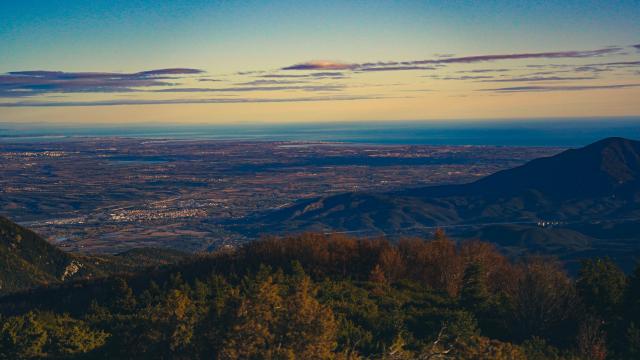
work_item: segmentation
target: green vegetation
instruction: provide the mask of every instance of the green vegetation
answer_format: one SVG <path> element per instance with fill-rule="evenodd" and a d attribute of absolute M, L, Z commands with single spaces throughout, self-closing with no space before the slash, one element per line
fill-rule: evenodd
<path fill-rule="evenodd" d="M 263 239 L 236 250 L 197 256 L 176 265 L 133 274 L 72 281 L 0 297 L 0 356 L 9 359 L 31 358 L 120 359 L 435 359 L 630 359 L 640 354 L 640 270 L 628 277 L 609 259 L 584 260 L 577 279 L 570 279 L 556 261 L 535 257 L 512 263 L 487 243 L 473 241 L 456 244 L 439 231 L 433 240 L 404 239 L 394 244 L 382 239 L 358 239 L 341 236 L 308 234 L 292 237 Z"/>
<path fill-rule="evenodd" d="M 14 290 L 52 282 L 61 281 L 67 266 L 72 263 L 73 257 L 50 245 L 36 234 L 15 224 L 4 218 L 0 217 L 0 292 Z"/>

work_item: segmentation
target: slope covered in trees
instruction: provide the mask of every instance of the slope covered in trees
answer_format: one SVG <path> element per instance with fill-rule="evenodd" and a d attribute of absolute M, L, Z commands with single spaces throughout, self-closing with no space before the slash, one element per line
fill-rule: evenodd
<path fill-rule="evenodd" d="M 72 256 L 51 245 L 31 231 L 0 217 L 0 292 L 42 284 L 60 281 L 65 277 L 70 277 L 86 273 L 86 269 L 81 269 L 79 265 L 72 265 L 74 260 Z"/>
<path fill-rule="evenodd" d="M 513 263 L 499 253 L 491 244 L 471 241 L 456 244 L 439 231 L 433 239 L 404 239 L 395 244 L 382 239 L 358 239 L 341 236 L 308 234 L 294 237 L 264 239 L 233 251 L 199 256 L 175 266 L 142 273 L 78 281 L 0 297 L 0 355 L 12 358 L 285 359 L 629 359 L 640 356 L 640 270 L 628 277 L 614 263 L 606 259 L 585 260 L 576 279 L 569 278 L 558 263 L 542 258 L 528 258 Z"/>
<path fill-rule="evenodd" d="M 188 256 L 186 253 L 165 249 L 136 249 L 114 256 L 85 256 L 66 253 L 49 243 L 37 234 L 0 216 L 0 294 L 41 285 L 58 283 L 75 279 L 105 276 L 110 273 L 138 271 L 144 268 L 178 262 Z"/>

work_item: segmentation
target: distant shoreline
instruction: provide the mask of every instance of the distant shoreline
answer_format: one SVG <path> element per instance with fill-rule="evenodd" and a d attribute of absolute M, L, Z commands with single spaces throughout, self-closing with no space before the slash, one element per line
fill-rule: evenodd
<path fill-rule="evenodd" d="M 505 120 L 453 122 L 400 121 L 394 122 L 369 122 L 271 124 L 210 125 L 80 125 L 74 126 L 66 125 L 1 123 L 3 128 L 0 132 L 0 142 L 49 142 L 68 141 L 80 138 L 135 138 L 159 140 L 196 140 L 316 142 L 385 145 L 482 145 L 505 146 L 542 146 L 565 147 L 582 146 L 606 137 L 622 137 L 640 139 L 640 118 L 591 118 L 581 119 L 552 118 L 510 121 Z"/>

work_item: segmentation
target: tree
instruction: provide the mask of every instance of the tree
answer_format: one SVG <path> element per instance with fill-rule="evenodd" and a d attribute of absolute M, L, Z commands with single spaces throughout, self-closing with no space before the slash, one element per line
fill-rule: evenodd
<path fill-rule="evenodd" d="M 278 348 L 278 344 L 275 342 L 280 313 L 283 308 L 283 301 L 280 294 L 281 290 L 279 286 L 274 283 L 271 276 L 267 276 L 264 280 L 250 280 L 248 292 L 238 308 L 234 322 L 219 354 L 219 359 L 250 359 L 258 356 L 271 357 Z"/>
<path fill-rule="evenodd" d="M 546 341 L 538 337 L 534 337 L 524 342 L 521 346 L 528 360 L 559 360 L 563 359 L 558 349 L 552 346 L 548 345 Z"/>
<path fill-rule="evenodd" d="M 284 325 L 285 329 L 282 341 L 283 345 L 290 349 L 298 358 L 307 359 L 329 359 L 333 357 L 333 351 L 336 345 L 337 324 L 331 309 L 320 304 L 313 296 L 312 284 L 309 277 L 305 277 L 296 282 L 292 294 L 286 298 L 286 312 L 284 318 Z"/>
<path fill-rule="evenodd" d="M 376 264 L 372 270 L 369 276 L 369 281 L 379 285 L 387 285 L 388 283 L 386 276 L 380 265 Z"/>
<path fill-rule="evenodd" d="M 576 300 L 575 291 L 571 281 L 558 263 L 535 257 L 528 260 L 520 266 L 523 266 L 522 276 L 513 295 L 512 328 L 517 336 L 522 340 L 537 336 L 547 339 L 552 339 L 559 341 L 568 337 L 573 332 L 568 330 L 575 322 Z"/>
<path fill-rule="evenodd" d="M 505 256 L 500 253 L 496 248 L 494 244 L 483 242 L 477 240 L 463 241 L 459 246 L 459 255 L 467 266 L 470 264 L 475 263 L 481 267 L 485 277 L 487 289 L 492 295 L 501 292 L 512 292 L 515 286 L 518 277 L 514 267 Z"/>
<path fill-rule="evenodd" d="M 489 293 L 487 289 L 485 275 L 482 266 L 477 263 L 472 263 L 465 268 L 459 300 L 461 306 L 470 311 L 477 312 L 484 310 L 487 304 L 489 297 Z"/>
<path fill-rule="evenodd" d="M 628 319 L 636 324 L 640 324 L 640 263 L 638 263 L 635 268 L 633 273 L 629 278 L 628 285 L 625 294 L 624 304 L 625 308 L 625 314 Z"/>
<path fill-rule="evenodd" d="M 465 341 L 457 343 L 450 355 L 452 355 L 446 359 L 469 360 L 528 360 L 523 350 L 517 346 L 507 342 L 503 342 L 479 336 L 475 336 Z"/>
<path fill-rule="evenodd" d="M 630 359 L 640 358 L 640 329 L 634 324 L 636 323 L 631 322 L 626 331 L 625 337 L 626 343 L 626 353 Z"/>
<path fill-rule="evenodd" d="M 457 296 L 464 267 L 462 259 L 459 255 L 457 247 L 454 241 L 445 236 L 443 231 L 439 230 L 435 234 L 433 240 L 427 241 L 419 239 L 401 239 L 398 244 L 398 249 L 403 259 L 408 277 L 425 285 L 437 290 L 446 292 L 453 297 Z"/>
<path fill-rule="evenodd" d="M 391 283 L 398 280 L 405 275 L 406 270 L 404 261 L 397 247 L 393 246 L 385 246 L 380 253 L 378 263 L 385 276 L 386 279 Z"/>
<path fill-rule="evenodd" d="M 581 266 L 576 284 L 576 289 L 578 294 L 590 313 L 601 318 L 608 318 L 617 313 L 619 308 L 622 303 L 626 286 L 626 277 L 623 271 L 608 258 L 603 259 L 592 259 L 583 261 Z"/>
<path fill-rule="evenodd" d="M 9 359 L 21 359 L 39 357 L 44 355 L 44 347 L 48 339 L 47 333 L 42 324 L 38 322 L 35 313 L 30 312 L 22 316 L 17 316 L 6 319 L 0 330 L 0 358 Z"/>
<path fill-rule="evenodd" d="M 410 360 L 415 359 L 415 354 L 412 352 L 405 349 L 406 342 L 400 332 L 396 337 L 393 342 L 386 351 L 385 350 L 380 360 Z"/>
<path fill-rule="evenodd" d="M 93 329 L 86 325 L 83 321 L 74 319 L 66 315 L 59 316 L 51 315 L 52 319 L 44 324 L 49 336 L 49 342 L 47 346 L 47 352 L 54 357 L 59 358 L 69 357 L 74 355 L 88 353 L 103 346 L 106 342 L 109 336 L 106 332 Z"/>
<path fill-rule="evenodd" d="M 578 349 L 580 353 L 585 360 L 605 360 L 607 356 L 606 336 L 602 328 L 603 321 L 596 318 L 590 317 L 585 320 L 580 326 L 579 332 L 577 337 Z"/>
<path fill-rule="evenodd" d="M 169 347 L 173 351 L 177 351 L 186 348 L 192 340 L 194 327 L 196 320 L 194 316 L 196 310 L 194 305 L 188 295 L 181 291 L 175 289 L 170 291 L 164 305 L 164 310 L 170 329 Z"/>
<path fill-rule="evenodd" d="M 120 312 L 127 313 L 131 313 L 135 310 L 137 302 L 132 290 L 129 286 L 125 278 L 119 276 L 114 279 L 112 285 L 112 289 L 110 295 L 113 299 L 112 305 L 115 311 Z"/>

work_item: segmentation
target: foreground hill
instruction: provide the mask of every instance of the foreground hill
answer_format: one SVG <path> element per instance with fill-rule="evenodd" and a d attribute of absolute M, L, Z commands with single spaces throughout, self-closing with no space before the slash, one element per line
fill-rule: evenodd
<path fill-rule="evenodd" d="M 173 250 L 157 249 L 136 249 L 114 256 L 85 256 L 66 253 L 51 244 L 34 232 L 18 225 L 0 216 L 0 294 L 46 284 L 52 284 L 77 279 L 104 276 L 110 273 L 135 271 L 148 267 L 177 262 L 185 258 L 187 254 Z"/>
<path fill-rule="evenodd" d="M 33 232 L 18 225 L 0 216 L 0 291 L 5 291 L 64 280 L 68 278 L 87 275 L 93 270 L 76 261 L 73 256 L 63 252 L 50 244 Z"/>
<path fill-rule="evenodd" d="M 348 193 L 302 201 L 291 207 L 269 213 L 242 225 L 242 229 L 250 234 L 259 228 L 285 233 L 293 231 L 337 231 L 394 236 L 420 234 L 431 231 L 437 227 L 445 227 L 452 234 L 474 235 L 468 228 L 480 228 L 490 225 L 515 225 L 526 226 L 538 236 L 545 237 L 552 248 L 561 245 L 566 236 L 554 230 L 539 229 L 538 222 L 544 221 L 560 227 L 570 226 L 583 243 L 597 243 L 600 237 L 594 235 L 597 230 L 592 224 L 601 223 L 616 227 L 622 222 L 640 220 L 640 142 L 621 138 L 608 138 L 582 148 L 569 150 L 552 157 L 537 159 L 517 168 L 502 171 L 469 184 L 427 187 L 384 193 Z M 632 245 L 640 240 L 640 233 L 630 238 L 616 238 L 616 242 Z M 495 240 L 502 236 L 494 230 Z M 570 250 L 586 250 L 570 246 Z"/>
<path fill-rule="evenodd" d="M 510 261 L 489 244 L 475 241 L 456 243 L 439 232 L 433 240 L 405 239 L 395 244 L 382 239 L 374 240 L 312 234 L 255 241 L 237 249 L 198 257 L 174 266 L 131 274 L 70 282 L 0 297 L 0 358 L 103 359 L 393 359 L 527 360 L 634 359 L 640 355 L 640 338 L 636 324 L 640 323 L 640 270 L 628 277 L 608 259 L 585 261 L 575 281 L 567 276 L 556 262 L 538 258 Z"/>

